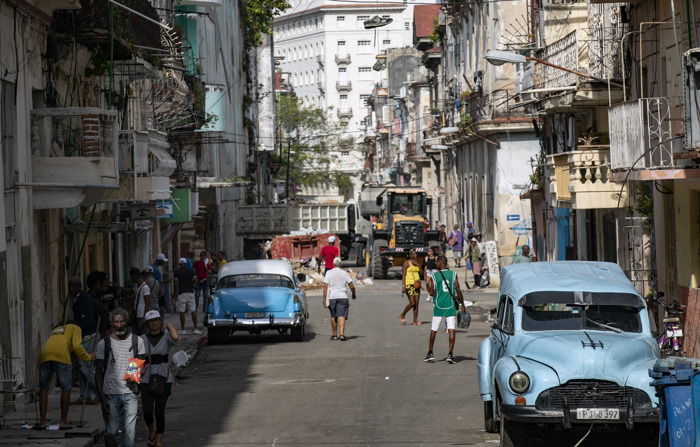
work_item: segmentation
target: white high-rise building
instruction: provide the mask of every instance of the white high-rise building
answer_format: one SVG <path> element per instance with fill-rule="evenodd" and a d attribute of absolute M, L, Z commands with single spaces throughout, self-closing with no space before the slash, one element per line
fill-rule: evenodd
<path fill-rule="evenodd" d="M 365 161 L 360 144 L 364 136 L 364 119 L 367 114 L 366 102 L 375 87 L 386 83 L 386 70 L 377 71 L 373 69 L 376 62 L 385 62 L 381 55 L 387 48 L 413 46 L 413 6 L 406 3 L 375 4 L 363 3 L 341 3 L 330 0 L 290 0 L 291 7 L 274 20 L 274 53 L 280 62 L 278 69 L 289 74 L 289 80 L 296 94 L 305 104 L 323 108 L 331 108 L 330 117 L 347 123 L 347 139 L 354 139 L 357 145 L 344 145 L 332 154 L 335 162 L 331 169 L 349 174 L 355 184 L 352 196 L 356 196 L 362 181 L 361 176 Z M 391 24 L 369 30 L 365 29 L 364 22 L 376 16 L 393 19 Z M 343 195 L 342 191 L 326 191 L 317 193 L 307 189 L 304 195 Z"/>

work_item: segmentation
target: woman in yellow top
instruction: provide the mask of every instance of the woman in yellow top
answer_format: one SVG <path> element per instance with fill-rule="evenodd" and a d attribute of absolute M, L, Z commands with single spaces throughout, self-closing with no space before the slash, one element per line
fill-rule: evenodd
<path fill-rule="evenodd" d="M 418 316 L 420 296 L 420 277 L 423 267 L 418 263 L 416 250 L 412 249 L 409 253 L 409 258 L 403 263 L 402 280 L 402 294 L 406 293 L 409 303 L 399 316 L 401 323 L 406 324 L 405 314 L 413 308 L 413 320 L 412 325 L 420 325 L 423 323 L 418 320 Z"/>

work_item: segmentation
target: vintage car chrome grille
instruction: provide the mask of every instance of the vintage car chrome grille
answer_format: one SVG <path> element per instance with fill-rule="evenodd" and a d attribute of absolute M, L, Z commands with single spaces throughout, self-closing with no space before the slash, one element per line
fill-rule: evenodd
<path fill-rule="evenodd" d="M 422 247 L 424 236 L 423 227 L 424 223 L 416 221 L 401 221 L 395 223 L 395 246 L 400 247 L 407 248 Z"/>
<path fill-rule="evenodd" d="M 570 408 L 617 408 L 626 407 L 630 399 L 635 407 L 647 405 L 651 407 L 651 401 L 648 395 L 642 390 L 630 387 L 620 386 L 612 382 L 600 381 L 570 381 L 564 385 L 546 390 L 539 395 L 535 403 L 536 408 L 541 410 L 552 409 L 562 409 L 565 398 Z"/>

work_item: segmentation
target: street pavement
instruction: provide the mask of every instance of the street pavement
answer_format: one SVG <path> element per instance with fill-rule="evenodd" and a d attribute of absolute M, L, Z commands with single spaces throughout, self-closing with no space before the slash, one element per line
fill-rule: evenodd
<path fill-rule="evenodd" d="M 189 365 L 174 370 L 177 381 L 167 406 L 164 446 L 275 446 L 423 446 L 430 447 L 459 445 L 482 446 L 499 445 L 499 436 L 483 430 L 483 406 L 478 393 L 476 362 L 480 342 L 490 333 L 489 318 L 495 310 L 497 289 L 465 290 L 465 299 L 471 301 L 472 324 L 469 329 L 456 329 L 455 365 L 444 362 L 448 350 L 448 335 L 438 331 L 434 351 L 436 363 L 425 363 L 432 311 L 431 304 L 421 298 L 419 319 L 423 326 L 401 325 L 398 316 L 408 301 L 400 292 L 400 269 L 390 270 L 390 278 L 367 286 L 357 286 L 357 300 L 351 304 L 345 342 L 330 340 L 331 331 L 328 311 L 322 307 L 320 289 L 307 292 L 311 315 L 303 342 L 293 342 L 288 335 L 265 333 L 258 335 L 236 334 L 225 344 L 209 346 L 206 342 L 206 330 L 202 336 L 191 335 L 191 322 L 187 319 L 188 332 L 170 353 L 185 350 L 194 356 Z M 26 420 L 23 407 L 6 416 L 0 436 L 0 445 L 82 447 L 104 444 L 101 436 L 104 426 L 99 405 L 87 405 L 82 422 L 83 427 L 67 431 L 36 431 L 22 427 Z M 560 432 L 547 441 L 548 446 L 574 447 L 583 435 L 572 433 L 564 437 Z M 48 424 L 58 424 L 59 391 L 55 389 L 50 392 Z M 141 416 L 137 424 L 137 445 L 146 445 L 147 431 Z M 604 446 L 606 434 L 591 435 L 580 446 Z M 71 406 L 69 421 L 80 424 L 80 406 Z M 169 313 L 165 319 L 179 328 L 179 315 Z M 30 425 L 34 423 L 34 408 L 27 407 Z M 626 443 L 611 439 L 607 444 L 617 447 Z M 78 390 L 74 389 L 72 399 L 78 398 Z"/>

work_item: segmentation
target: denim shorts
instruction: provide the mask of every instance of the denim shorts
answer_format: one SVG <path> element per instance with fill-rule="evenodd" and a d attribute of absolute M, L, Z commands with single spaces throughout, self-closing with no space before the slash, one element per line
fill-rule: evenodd
<path fill-rule="evenodd" d="M 61 388 L 61 391 L 70 391 L 72 388 L 72 365 L 54 361 L 46 361 L 39 366 L 39 390 L 48 390 L 51 386 L 51 380 L 54 373 L 55 373 Z"/>
<path fill-rule="evenodd" d="M 342 317 L 346 319 L 348 318 L 349 303 L 349 299 L 330 299 L 329 302 L 330 303 L 329 307 L 332 318 Z"/>

